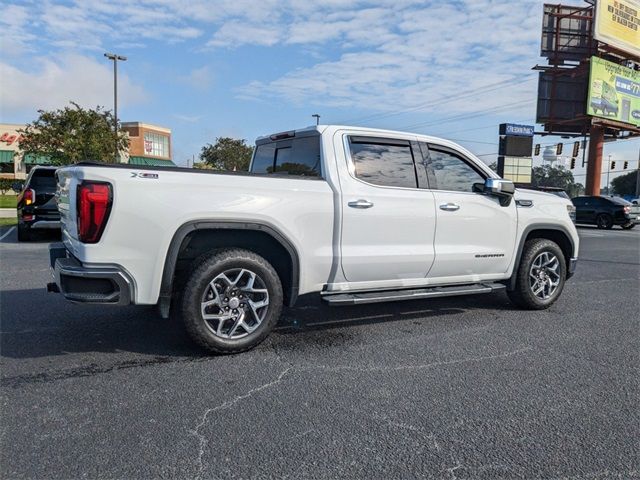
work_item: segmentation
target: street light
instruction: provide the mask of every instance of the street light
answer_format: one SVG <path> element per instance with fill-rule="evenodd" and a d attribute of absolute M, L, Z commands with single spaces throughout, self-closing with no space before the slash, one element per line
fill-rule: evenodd
<path fill-rule="evenodd" d="M 128 59 L 126 57 L 111 53 L 104 53 L 105 57 L 113 61 L 114 69 L 114 111 L 115 123 L 114 127 L 115 133 L 115 159 L 117 164 L 119 161 L 118 138 L 118 125 L 117 102 L 117 61 L 125 61 Z"/>

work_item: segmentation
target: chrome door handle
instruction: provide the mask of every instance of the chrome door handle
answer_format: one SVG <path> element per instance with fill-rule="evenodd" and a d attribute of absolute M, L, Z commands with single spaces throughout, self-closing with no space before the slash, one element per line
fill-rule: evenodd
<path fill-rule="evenodd" d="M 352 201 L 348 202 L 348 206 L 353 208 L 364 209 L 370 208 L 374 206 L 374 204 L 373 203 L 363 199 L 360 199 L 356 201 Z"/>
<path fill-rule="evenodd" d="M 452 203 L 444 203 L 439 206 L 439 207 L 441 210 L 448 211 L 456 211 L 460 209 L 460 206 L 456 204 Z"/>

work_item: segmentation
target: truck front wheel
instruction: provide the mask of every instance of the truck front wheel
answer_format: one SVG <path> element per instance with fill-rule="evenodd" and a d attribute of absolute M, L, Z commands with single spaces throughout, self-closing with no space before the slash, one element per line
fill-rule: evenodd
<path fill-rule="evenodd" d="M 281 282 L 274 268 L 262 257 L 250 251 L 242 249 L 219 250 L 207 257 L 193 269 L 187 282 L 182 299 L 182 317 L 187 331 L 194 341 L 211 352 L 222 354 L 238 353 L 253 348 L 264 340 L 277 323 L 282 310 L 283 294 Z"/>
<path fill-rule="evenodd" d="M 566 278 L 566 264 L 564 255 L 561 249 L 554 241 L 538 238 L 526 242 L 522 253 L 521 260 L 516 273 L 516 281 L 514 290 L 507 291 L 509 298 L 515 305 L 525 309 L 534 310 L 539 310 L 548 308 L 557 300 L 563 289 Z"/>

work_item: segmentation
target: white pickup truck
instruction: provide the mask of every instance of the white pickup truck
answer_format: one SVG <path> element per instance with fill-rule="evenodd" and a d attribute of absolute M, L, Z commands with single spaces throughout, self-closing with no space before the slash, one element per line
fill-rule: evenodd
<path fill-rule="evenodd" d="M 74 302 L 124 304 L 159 304 L 161 315 L 167 318 L 170 308 L 177 309 L 194 341 L 215 353 L 234 353 L 252 348 L 265 338 L 278 321 L 283 305 L 293 306 L 300 295 L 315 294 L 333 306 L 485 293 L 505 288 L 514 305 L 529 309 L 545 309 L 556 301 L 576 266 L 579 239 L 571 217 L 576 212 L 570 201 L 550 194 L 514 188 L 513 183 L 501 179 L 473 154 L 451 141 L 409 133 L 342 126 L 317 126 L 258 138 L 249 172 L 218 172 L 177 168 L 158 169 L 127 165 L 79 164 L 59 169 L 57 198 L 62 222 L 63 242 L 50 247 L 50 258 L 55 280 L 47 286 Z"/>

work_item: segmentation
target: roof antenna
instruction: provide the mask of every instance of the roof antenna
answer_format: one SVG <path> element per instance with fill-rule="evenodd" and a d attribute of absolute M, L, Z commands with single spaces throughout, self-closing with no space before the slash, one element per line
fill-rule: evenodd
<path fill-rule="evenodd" d="M 318 114 L 313 114 L 312 117 L 316 118 L 316 126 L 319 125 L 320 115 Z"/>

